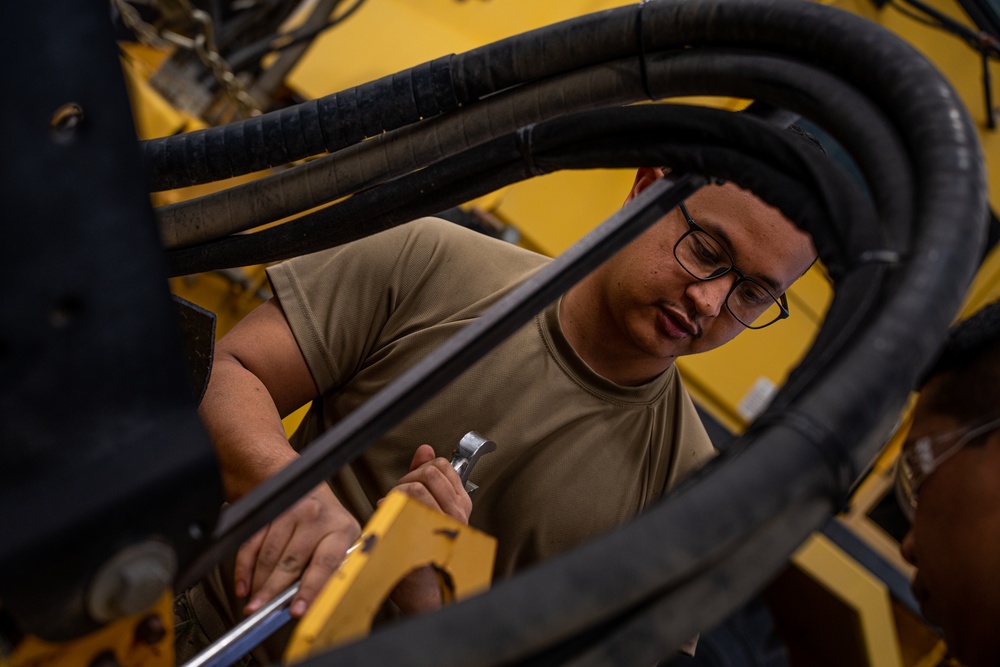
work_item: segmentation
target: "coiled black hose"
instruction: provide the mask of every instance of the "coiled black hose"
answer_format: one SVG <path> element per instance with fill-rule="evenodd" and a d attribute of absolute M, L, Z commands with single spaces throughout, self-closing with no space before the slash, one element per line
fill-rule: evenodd
<path fill-rule="evenodd" d="M 451 92 L 449 56 L 347 91 L 223 126 L 144 142 L 143 156 L 151 189 L 155 191 L 214 181 L 275 166 L 351 145 L 389 129 L 399 127 L 455 109 L 460 105 Z"/>
<path fill-rule="evenodd" d="M 659 105 L 620 109 L 612 116 L 605 110 L 556 119 L 492 141 L 402 177 L 364 191 L 347 200 L 272 229 L 167 253 L 171 274 L 177 275 L 202 271 L 207 267 L 238 266 L 279 260 L 344 243 L 485 194 L 516 181 L 558 169 L 664 163 L 681 170 L 699 171 L 699 156 L 710 149 L 750 153 L 760 149 L 758 141 L 773 136 L 776 129 L 749 117 L 744 124 L 733 120 L 733 114 L 717 110 Z M 798 187 L 811 178 L 812 191 L 822 191 L 821 207 L 812 213 L 813 218 L 827 211 L 841 211 L 848 208 L 837 199 L 847 200 L 851 182 L 841 175 L 837 192 L 821 188 L 840 171 L 832 171 L 824 180 L 806 160 L 799 160 L 795 178 Z M 775 188 L 775 180 L 756 173 L 747 178 L 755 191 L 777 190 L 772 198 L 793 217 L 801 217 L 800 202 L 789 182 Z M 827 247 L 828 264 L 835 273 L 849 260 L 831 225 L 813 225 L 818 247 Z M 586 159 L 589 151 L 601 157 L 600 161 Z M 566 145 L 571 150 L 561 155 L 558 150 Z M 741 126 L 752 128 L 737 135 Z M 730 173 L 716 174 L 731 179 Z"/>
<path fill-rule="evenodd" d="M 719 21 L 692 13 L 684 2 L 657 1 L 592 14 L 512 37 L 457 56 L 447 56 L 372 82 L 316 100 L 222 127 L 144 142 L 142 151 L 153 191 L 223 179 L 339 149 L 385 132 L 470 105 L 498 92 L 593 65 L 632 57 L 645 71 L 646 59 L 656 52 L 669 52 L 704 44 L 762 49 L 779 54 L 797 53 L 839 74 L 838 60 L 850 61 L 850 49 L 863 48 L 864 44 L 821 50 L 815 44 L 829 43 L 828 34 L 802 35 L 797 24 L 799 12 L 769 7 L 768 24 L 753 32 L 735 27 L 754 20 L 746 15 L 762 11 L 739 2 L 720 9 Z M 862 82 L 864 72 L 856 71 L 851 78 Z M 831 32 L 845 32 L 835 24 Z"/>
<path fill-rule="evenodd" d="M 567 108 L 587 109 L 633 101 L 643 86 L 638 76 L 627 77 L 629 61 L 622 61 L 575 72 L 559 79 L 522 87 L 444 116 L 379 137 L 271 176 L 209 195 L 158 209 L 162 237 L 168 248 L 202 243 L 278 220 L 381 182 L 471 147 L 525 124 L 564 114 Z M 755 53 L 700 50 L 650 58 L 647 83 L 661 96 L 730 94 L 736 96 L 753 95 L 813 119 L 857 157 L 864 175 L 894 181 L 877 190 L 879 209 L 887 220 L 909 220 L 913 199 L 910 173 L 901 167 L 907 162 L 894 129 L 871 103 L 843 81 L 790 59 Z M 281 242 L 273 237 L 265 242 L 274 248 Z M 198 270 L 217 267 L 200 264 Z M 249 265 L 249 259 L 232 261 Z"/>

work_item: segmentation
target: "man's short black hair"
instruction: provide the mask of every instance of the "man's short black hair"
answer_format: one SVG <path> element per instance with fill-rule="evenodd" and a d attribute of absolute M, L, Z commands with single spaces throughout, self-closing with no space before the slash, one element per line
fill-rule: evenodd
<path fill-rule="evenodd" d="M 967 366 L 992 345 L 1000 344 L 1000 300 L 991 303 L 951 329 L 944 345 L 938 356 L 925 375 L 925 380 L 941 372 L 963 368 Z"/>
<path fill-rule="evenodd" d="M 943 374 L 951 376 L 946 391 L 938 391 L 933 398 L 932 408 L 948 415 L 965 424 L 1000 411 L 997 389 L 1000 385 L 1000 299 L 982 308 L 973 315 L 952 328 L 939 354 L 922 378 L 921 386 Z"/>

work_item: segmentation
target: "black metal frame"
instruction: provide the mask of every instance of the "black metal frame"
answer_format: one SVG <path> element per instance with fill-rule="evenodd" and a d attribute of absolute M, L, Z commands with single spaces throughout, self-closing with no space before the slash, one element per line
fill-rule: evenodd
<path fill-rule="evenodd" d="M 213 450 L 195 411 L 196 404 L 181 348 L 176 317 L 166 284 L 164 264 L 149 204 L 129 106 L 106 2 L 3 3 L 0 9 L 0 52 L 8 66 L 0 73 L 3 151 L 0 178 L 0 213 L 3 253 L 0 273 L 5 289 L 0 317 L 0 521 L 0 604 L 22 630 L 49 639 L 65 639 L 99 627 L 87 609 L 88 586 L 93 573 L 125 546 L 152 539 L 169 545 L 182 565 L 190 561 L 211 534 L 222 496 Z"/>

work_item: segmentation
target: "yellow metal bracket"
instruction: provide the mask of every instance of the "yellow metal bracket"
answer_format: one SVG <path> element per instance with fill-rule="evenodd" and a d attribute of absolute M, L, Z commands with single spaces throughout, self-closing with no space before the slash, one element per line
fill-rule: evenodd
<path fill-rule="evenodd" d="M 120 667 L 174 667 L 173 591 L 166 590 L 155 606 L 141 613 L 121 619 L 83 637 L 68 642 L 52 643 L 30 636 L 20 641 L 9 659 L 0 654 L 0 667 L 78 667 L 92 665 L 116 665 Z"/>
<path fill-rule="evenodd" d="M 430 508 L 398 491 L 391 491 L 366 526 L 358 544 L 326 585 L 298 625 L 286 649 L 285 662 L 292 663 L 364 635 L 370 631 L 373 618 L 396 586 L 410 572 L 430 564 L 445 574 L 439 578 L 445 601 L 458 600 L 486 590 L 490 585 L 496 549 L 496 539 Z"/>

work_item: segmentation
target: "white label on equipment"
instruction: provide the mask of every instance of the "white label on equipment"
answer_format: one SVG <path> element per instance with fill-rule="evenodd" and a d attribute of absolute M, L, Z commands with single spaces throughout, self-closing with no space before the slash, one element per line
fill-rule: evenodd
<path fill-rule="evenodd" d="M 766 408 L 777 391 L 777 387 L 768 377 L 760 377 L 755 382 L 741 400 L 737 406 L 737 411 L 742 417 L 748 421 L 752 421 Z"/>

